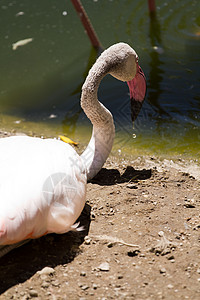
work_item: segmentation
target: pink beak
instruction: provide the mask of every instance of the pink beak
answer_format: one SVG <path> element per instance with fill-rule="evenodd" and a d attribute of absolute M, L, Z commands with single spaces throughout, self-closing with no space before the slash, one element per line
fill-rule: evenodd
<path fill-rule="evenodd" d="M 137 71 L 135 76 L 132 80 L 127 82 L 129 89 L 130 93 L 131 105 L 131 113 L 132 121 L 134 122 L 136 119 L 140 111 L 145 97 L 146 91 L 146 79 L 144 74 L 137 61 Z"/>

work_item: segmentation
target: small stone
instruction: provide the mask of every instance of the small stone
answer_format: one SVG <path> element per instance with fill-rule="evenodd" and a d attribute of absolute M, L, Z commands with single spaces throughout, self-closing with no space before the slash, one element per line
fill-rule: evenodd
<path fill-rule="evenodd" d="M 123 275 L 119 274 L 117 278 L 120 279 L 124 278 L 123 277 Z"/>
<path fill-rule="evenodd" d="M 81 271 L 80 274 L 80 276 L 86 276 L 86 272 L 85 271 Z"/>
<path fill-rule="evenodd" d="M 85 236 L 84 240 L 86 245 L 89 245 L 91 242 L 91 238 L 89 236 Z"/>
<path fill-rule="evenodd" d="M 130 183 L 129 185 L 128 183 L 126 187 L 130 189 L 137 189 L 138 187 L 133 184 Z"/>
<path fill-rule="evenodd" d="M 93 283 L 92 288 L 96 290 L 98 286 L 96 285 L 98 284 Z"/>
<path fill-rule="evenodd" d="M 197 271 L 198 274 L 200 274 L 200 268 L 198 268 Z"/>
<path fill-rule="evenodd" d="M 55 273 L 55 270 L 53 268 L 49 267 L 44 267 L 42 270 L 37 272 L 39 275 L 51 275 Z"/>
<path fill-rule="evenodd" d="M 128 253 L 127 253 L 129 257 L 131 257 L 138 256 L 138 255 L 140 252 L 141 251 L 137 249 L 135 250 L 128 251 Z"/>
<path fill-rule="evenodd" d="M 86 290 L 90 287 L 87 285 L 82 285 L 81 288 L 82 290 Z"/>
<path fill-rule="evenodd" d="M 162 237 L 164 236 L 164 232 L 163 231 L 159 231 L 158 234 L 161 238 Z"/>
<path fill-rule="evenodd" d="M 140 253 L 139 257 L 140 256 L 141 257 L 145 257 L 145 254 L 144 253 Z"/>
<path fill-rule="evenodd" d="M 56 280 L 52 282 L 52 285 L 56 287 L 59 287 L 60 285 L 59 281 L 57 280 Z"/>
<path fill-rule="evenodd" d="M 175 257 L 172 255 L 168 257 L 168 260 L 172 261 L 173 259 L 175 262 Z"/>
<path fill-rule="evenodd" d="M 30 290 L 29 293 L 30 297 L 38 297 L 38 292 L 35 290 Z"/>
<path fill-rule="evenodd" d="M 107 245 L 108 248 L 111 248 L 115 245 L 111 242 L 109 242 Z"/>
<path fill-rule="evenodd" d="M 175 259 L 171 259 L 170 261 L 171 263 L 175 263 Z"/>
<path fill-rule="evenodd" d="M 102 263 L 101 263 L 98 268 L 102 271 L 109 271 L 110 269 L 110 267 L 108 263 L 106 262 Z"/>
<path fill-rule="evenodd" d="M 174 286 L 172 284 L 168 284 L 167 287 L 168 289 L 172 289 Z"/>
<path fill-rule="evenodd" d="M 91 212 L 91 218 L 94 219 L 96 218 L 96 216 L 94 212 Z"/>
<path fill-rule="evenodd" d="M 49 286 L 49 283 L 45 281 L 41 284 L 41 287 L 46 288 L 50 287 Z"/>
<path fill-rule="evenodd" d="M 161 274 L 166 273 L 166 270 L 163 266 L 161 269 L 160 267 L 160 272 Z"/>

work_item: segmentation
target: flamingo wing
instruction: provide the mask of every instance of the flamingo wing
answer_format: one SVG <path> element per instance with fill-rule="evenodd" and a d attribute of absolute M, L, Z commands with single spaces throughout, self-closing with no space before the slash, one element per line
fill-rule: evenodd
<path fill-rule="evenodd" d="M 69 231 L 81 212 L 85 204 L 86 188 L 86 174 L 84 165 L 80 157 L 71 146 L 66 144 L 61 141 L 50 139 L 43 140 L 38 138 L 24 137 L 18 137 L 5 138 L 0 140 L 0 245 L 4 245 L 16 243 L 29 238 L 36 238 L 51 232 L 62 233 Z"/>

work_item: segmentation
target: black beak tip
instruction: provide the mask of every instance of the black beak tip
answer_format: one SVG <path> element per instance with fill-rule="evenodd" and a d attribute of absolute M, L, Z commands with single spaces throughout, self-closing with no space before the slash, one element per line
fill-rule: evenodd
<path fill-rule="evenodd" d="M 142 107 L 143 101 L 141 102 L 136 100 L 132 98 L 131 99 L 131 114 L 132 122 L 134 122 L 136 120 L 139 113 Z"/>

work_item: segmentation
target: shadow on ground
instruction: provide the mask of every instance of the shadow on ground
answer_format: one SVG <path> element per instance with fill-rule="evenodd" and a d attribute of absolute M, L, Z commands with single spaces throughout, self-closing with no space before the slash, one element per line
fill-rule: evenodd
<path fill-rule="evenodd" d="M 104 185 L 114 185 L 119 183 L 128 182 L 135 182 L 139 180 L 145 180 L 150 178 L 152 174 L 152 173 L 151 169 L 136 170 L 131 166 L 127 166 L 123 174 L 119 174 L 121 173 L 116 169 L 110 169 L 102 168 L 99 172 L 90 182 L 95 184 Z"/>
<path fill-rule="evenodd" d="M 82 213 L 78 220 L 81 226 L 84 226 L 85 230 L 81 232 L 69 232 L 65 234 L 60 235 L 52 234 L 47 235 L 39 239 L 33 240 L 23 246 L 13 250 L 9 253 L 1 258 L 0 259 L 0 294 L 4 292 L 11 287 L 19 283 L 21 283 L 27 280 L 31 277 L 38 271 L 47 266 L 54 268 L 58 265 L 62 264 L 66 264 L 72 261 L 79 252 L 79 246 L 84 242 L 84 237 L 88 234 L 90 223 L 90 213 L 91 207 L 86 204 Z"/>

